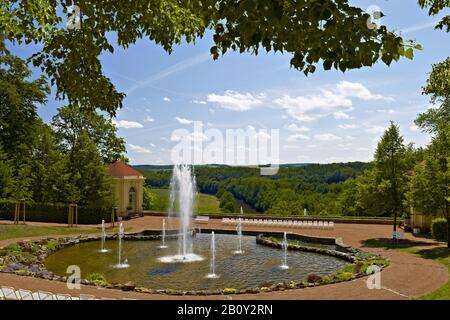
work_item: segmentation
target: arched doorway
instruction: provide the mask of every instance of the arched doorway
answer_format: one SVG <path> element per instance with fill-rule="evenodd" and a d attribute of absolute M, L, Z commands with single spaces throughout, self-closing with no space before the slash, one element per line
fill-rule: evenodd
<path fill-rule="evenodd" d="M 136 192 L 134 187 L 131 187 L 129 190 L 129 201 L 127 209 L 131 211 L 132 212 L 136 212 Z"/>

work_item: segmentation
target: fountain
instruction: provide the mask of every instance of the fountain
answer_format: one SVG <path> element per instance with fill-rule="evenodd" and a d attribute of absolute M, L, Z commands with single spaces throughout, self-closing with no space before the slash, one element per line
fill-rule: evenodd
<path fill-rule="evenodd" d="M 121 222 L 119 226 L 118 239 L 118 263 L 115 267 L 120 269 L 129 267 L 128 261 L 126 258 L 125 261 L 122 263 L 121 257 L 122 259 L 122 239 L 124 235 L 124 228 L 122 223 Z"/>
<path fill-rule="evenodd" d="M 173 169 L 173 173 L 170 185 L 171 189 L 170 197 L 171 207 L 171 211 L 177 210 L 179 213 L 180 226 L 179 231 L 179 249 L 177 255 L 163 257 L 159 259 L 162 262 L 190 262 L 204 260 L 201 256 L 194 254 L 192 248 L 192 240 L 189 234 L 191 230 L 190 228 L 192 215 L 195 192 L 195 179 L 191 172 L 191 168 L 187 165 L 175 165 Z"/>
<path fill-rule="evenodd" d="M 220 277 L 215 273 L 215 237 L 214 230 L 211 234 L 211 257 L 210 268 L 210 272 L 207 276 L 207 278 L 212 279 Z"/>
<path fill-rule="evenodd" d="M 106 241 L 105 223 L 105 220 L 102 220 L 102 231 L 101 244 L 101 248 L 99 252 L 101 253 L 105 253 L 109 252 L 108 248 L 107 250 L 105 245 Z"/>
<path fill-rule="evenodd" d="M 283 250 L 283 254 L 282 263 L 280 267 L 282 269 L 289 269 L 289 267 L 287 264 L 287 246 L 288 248 L 287 235 L 285 231 L 284 234 L 283 240 L 281 244 Z"/>
<path fill-rule="evenodd" d="M 164 249 L 168 247 L 165 243 L 165 219 L 163 219 L 162 226 L 162 244 L 157 248 Z"/>
<path fill-rule="evenodd" d="M 238 220 L 238 223 L 236 228 L 238 240 L 238 244 L 237 248 L 238 249 L 233 252 L 235 254 L 242 254 L 244 253 L 242 249 L 242 221 L 241 216 Z M 241 215 L 243 214 L 243 210 L 241 206 Z"/>

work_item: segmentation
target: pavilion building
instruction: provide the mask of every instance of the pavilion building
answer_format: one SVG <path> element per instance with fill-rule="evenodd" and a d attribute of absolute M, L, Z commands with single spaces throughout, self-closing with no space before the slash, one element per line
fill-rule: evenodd
<path fill-rule="evenodd" d="M 111 176 L 113 180 L 113 186 L 118 210 L 117 214 L 122 217 L 143 213 L 143 191 L 145 178 L 141 173 L 121 161 L 117 161 L 109 165 L 107 171 L 109 176 Z"/>

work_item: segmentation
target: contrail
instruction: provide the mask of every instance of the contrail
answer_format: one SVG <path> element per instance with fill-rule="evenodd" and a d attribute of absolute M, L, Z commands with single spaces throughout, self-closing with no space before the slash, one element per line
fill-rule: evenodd
<path fill-rule="evenodd" d="M 146 86 L 154 82 L 161 80 L 184 70 L 188 68 L 204 62 L 210 59 L 210 54 L 211 53 L 207 52 L 202 54 L 179 62 L 174 65 L 167 68 L 157 73 L 142 81 L 137 81 L 137 83 L 128 89 L 125 94 L 129 95 L 138 89 Z"/>
<path fill-rule="evenodd" d="M 408 27 L 400 30 L 401 34 L 406 34 L 415 32 L 430 28 L 436 26 L 439 21 L 435 21 L 433 22 L 429 22 L 424 24 Z"/>

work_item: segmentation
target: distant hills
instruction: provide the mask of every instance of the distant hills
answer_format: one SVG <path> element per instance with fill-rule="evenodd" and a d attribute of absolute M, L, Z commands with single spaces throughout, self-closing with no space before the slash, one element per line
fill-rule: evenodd
<path fill-rule="evenodd" d="M 174 165 L 155 165 L 144 164 L 140 165 L 133 165 L 132 167 L 137 170 L 172 170 L 173 166 Z M 217 168 L 238 167 L 247 167 L 245 166 L 232 166 L 224 164 L 207 164 L 203 165 L 196 165 L 193 167 L 202 167 Z M 290 163 L 288 164 L 280 164 L 279 166 L 284 168 L 289 167 L 302 167 L 310 165 L 312 165 L 315 163 Z M 259 167 L 266 167 L 270 165 L 268 165 L 262 165 Z"/>

